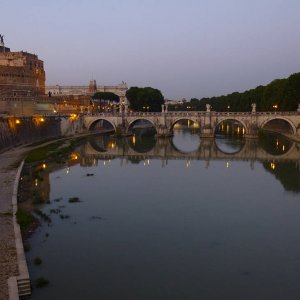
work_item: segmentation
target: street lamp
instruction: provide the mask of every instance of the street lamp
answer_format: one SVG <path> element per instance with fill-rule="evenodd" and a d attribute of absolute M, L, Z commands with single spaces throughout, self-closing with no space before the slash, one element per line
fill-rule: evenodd
<path fill-rule="evenodd" d="M 230 106 L 229 104 L 227 107 L 227 111 L 229 112 Z"/>

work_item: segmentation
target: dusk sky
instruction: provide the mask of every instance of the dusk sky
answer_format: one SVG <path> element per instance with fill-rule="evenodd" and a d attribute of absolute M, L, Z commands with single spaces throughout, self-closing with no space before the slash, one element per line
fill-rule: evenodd
<path fill-rule="evenodd" d="M 253 88 L 261 84 L 266 84 L 276 78 L 283 78 L 300 71 L 300 0 L 133 0 L 48 0 L 10 0 L 2 3 L 0 10 L 0 33 L 4 34 L 6 45 L 13 51 L 22 50 L 37 54 L 44 61 L 47 79 L 47 84 L 86 85 L 90 79 L 96 79 L 98 85 L 114 85 L 125 81 L 130 86 L 149 86 L 160 89 L 166 98 L 177 99 L 183 98 L 215 96 Z"/>

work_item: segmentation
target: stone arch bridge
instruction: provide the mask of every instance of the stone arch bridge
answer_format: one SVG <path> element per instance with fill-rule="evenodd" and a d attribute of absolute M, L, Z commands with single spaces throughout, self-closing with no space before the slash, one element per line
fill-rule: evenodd
<path fill-rule="evenodd" d="M 125 135 L 130 133 L 132 127 L 137 121 L 142 120 L 150 122 L 156 130 L 158 136 L 168 136 L 172 135 L 173 128 L 176 123 L 181 120 L 190 120 L 198 125 L 200 127 L 200 137 L 214 137 L 215 131 L 221 122 L 228 120 L 232 120 L 241 124 L 245 130 L 245 137 L 257 137 L 259 130 L 264 128 L 268 123 L 274 120 L 282 120 L 289 125 L 291 134 L 300 136 L 300 112 L 258 112 L 254 111 L 250 112 L 216 112 L 212 111 L 188 112 L 172 112 L 164 111 L 156 113 L 152 112 L 129 112 L 125 110 L 119 112 L 109 113 L 89 114 L 83 115 L 83 125 L 86 131 L 91 130 L 93 124 L 94 124 L 100 120 L 105 120 L 111 124 L 115 131 L 119 130 L 119 132 Z"/>

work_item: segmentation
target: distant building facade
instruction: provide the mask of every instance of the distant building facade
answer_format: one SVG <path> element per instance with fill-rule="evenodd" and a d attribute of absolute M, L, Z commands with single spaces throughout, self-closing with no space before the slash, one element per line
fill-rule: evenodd
<path fill-rule="evenodd" d="M 92 96 L 94 93 L 99 92 L 111 92 L 121 97 L 125 97 L 128 88 L 126 83 L 118 84 L 120 85 L 110 86 L 97 86 L 96 80 L 91 80 L 88 86 L 68 86 L 58 85 L 46 86 L 46 94 L 53 96 L 71 96 L 88 95 Z"/>

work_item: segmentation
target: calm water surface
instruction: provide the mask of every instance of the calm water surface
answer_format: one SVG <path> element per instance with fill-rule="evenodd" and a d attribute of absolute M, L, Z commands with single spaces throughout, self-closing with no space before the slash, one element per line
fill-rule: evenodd
<path fill-rule="evenodd" d="M 300 203 L 299 148 L 294 144 L 276 137 L 265 138 L 260 142 L 225 139 L 220 136 L 214 141 L 201 141 L 197 134 L 192 134 L 188 131 L 178 131 L 170 142 L 137 135 L 126 140 L 98 137 L 79 147 L 65 167 L 49 173 L 50 195 L 51 204 L 40 206 L 46 214 L 52 209 L 61 209 L 61 214 L 70 215 L 69 219 L 63 219 L 57 214 L 52 214 L 52 226 L 42 225 L 30 239 L 31 249 L 27 256 L 32 279 L 43 276 L 51 282 L 46 288 L 34 290 L 32 299 L 135 299 L 139 300 L 172 299 L 214 299 L 219 300 L 232 299 L 300 299 Z M 32 261 L 37 255 L 43 259 L 42 266 L 34 266 Z M 68 199 L 75 196 L 80 198 L 81 203 L 69 203 Z"/>

